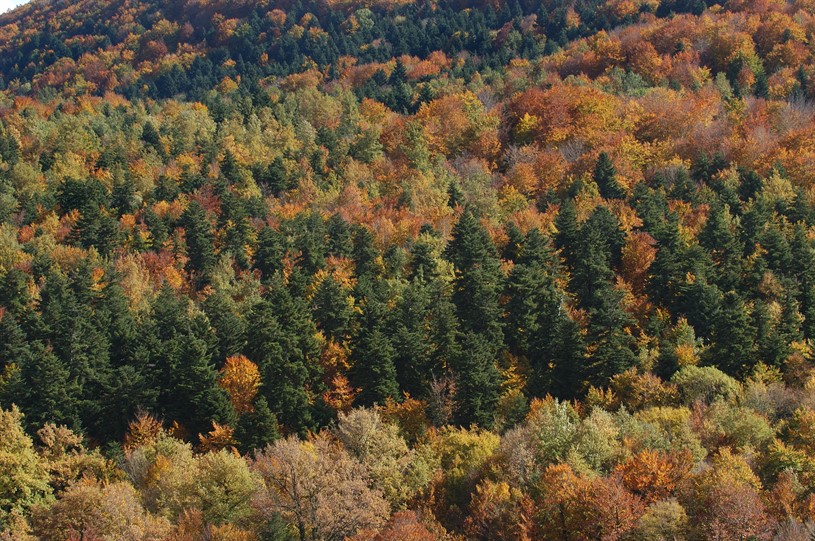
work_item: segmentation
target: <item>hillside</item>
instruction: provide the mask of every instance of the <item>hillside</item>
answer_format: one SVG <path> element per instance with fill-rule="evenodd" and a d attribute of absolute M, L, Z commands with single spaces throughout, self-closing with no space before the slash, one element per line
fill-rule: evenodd
<path fill-rule="evenodd" d="M 799 1 L 709 3 L 655 0 L 466 2 L 36 0 L 0 17 L 0 540 L 275 540 L 808 540 L 815 532 L 815 127 L 815 4 Z"/>

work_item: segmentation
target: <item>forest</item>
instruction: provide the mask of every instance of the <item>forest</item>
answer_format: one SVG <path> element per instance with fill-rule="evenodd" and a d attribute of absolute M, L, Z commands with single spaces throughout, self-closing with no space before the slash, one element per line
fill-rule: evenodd
<path fill-rule="evenodd" d="M 815 536 L 815 6 L 811 0 L 365 0 L 35 0 L 0 17 L 0 541 L 811 541 Z"/>

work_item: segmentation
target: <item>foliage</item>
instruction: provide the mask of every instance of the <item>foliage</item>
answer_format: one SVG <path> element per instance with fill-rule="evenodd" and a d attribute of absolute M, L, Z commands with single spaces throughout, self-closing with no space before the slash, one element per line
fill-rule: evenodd
<path fill-rule="evenodd" d="M 357 539 L 798 539 L 811 527 L 815 485 L 815 369 L 815 192 L 813 4 L 806 2 L 663 0 L 360 2 L 356 0 L 139 2 L 30 2 L 0 17 L 0 539 Z"/>

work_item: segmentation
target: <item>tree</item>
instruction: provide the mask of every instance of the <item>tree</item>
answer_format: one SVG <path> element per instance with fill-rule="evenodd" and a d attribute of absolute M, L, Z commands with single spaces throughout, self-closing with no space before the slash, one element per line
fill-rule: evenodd
<path fill-rule="evenodd" d="M 144 509 L 139 500 L 139 495 L 132 485 L 122 482 L 103 485 L 92 480 L 85 480 L 73 485 L 65 491 L 50 509 L 38 509 L 34 516 L 33 525 L 35 534 L 40 538 L 47 539 L 72 538 L 81 539 L 126 539 L 135 532 L 148 538 L 168 535 L 170 528 L 169 521 L 151 514 Z"/>
<path fill-rule="evenodd" d="M 559 265 L 559 261 L 548 240 L 535 228 L 526 236 L 520 253 L 507 281 L 506 330 L 506 341 L 511 352 L 528 357 L 533 371 L 527 385 L 530 394 L 541 397 L 550 391 L 561 397 L 570 397 L 578 389 L 583 369 L 582 337 L 576 324 L 569 316 L 565 307 L 567 299 L 557 282 L 564 280 Z"/>
<path fill-rule="evenodd" d="M 406 441 L 399 433 L 399 427 L 395 424 L 384 421 L 381 414 L 376 410 L 364 409 L 356 409 L 346 414 L 340 412 L 338 417 L 337 436 L 347 451 L 360 461 L 367 470 L 374 487 L 380 490 L 394 508 L 404 508 L 413 497 L 431 481 L 433 465 L 425 456 L 414 449 L 409 449 Z"/>
<path fill-rule="evenodd" d="M 732 455 L 726 448 L 713 458 L 711 468 L 698 474 L 693 480 L 683 502 L 694 518 L 693 528 L 696 534 L 708 539 L 727 541 L 737 541 L 753 539 L 761 540 L 771 538 L 770 520 L 759 492 L 760 484 L 758 480 L 741 457 Z"/>
<path fill-rule="evenodd" d="M 689 474 L 693 464 L 690 456 L 686 453 L 680 453 L 666 454 L 646 449 L 633 456 L 618 466 L 617 470 L 624 485 L 632 492 L 644 498 L 646 502 L 652 503 L 669 498 Z"/>
<path fill-rule="evenodd" d="M 21 359 L 20 366 L 19 379 L 12 380 L 10 390 L 12 402 L 18 403 L 26 414 L 29 428 L 37 428 L 48 422 L 63 424 L 78 429 L 82 426 L 79 413 L 80 391 L 75 380 L 71 379 L 70 371 L 51 349 L 36 341 L 32 346 L 31 356 Z"/>
<path fill-rule="evenodd" d="M 312 442 L 300 442 L 295 437 L 279 441 L 258 454 L 251 463 L 251 468 L 262 480 L 264 487 L 258 502 L 258 509 L 262 517 L 269 519 L 278 514 L 295 528 L 301 541 L 339 541 L 356 534 L 359 530 L 376 528 L 384 524 L 388 514 L 388 505 L 379 492 L 370 489 L 367 483 L 367 473 L 360 463 L 353 459 L 339 446 L 325 438 L 319 438 Z"/>
<path fill-rule="evenodd" d="M 618 183 L 616 176 L 616 170 L 610 157 L 606 152 L 600 152 L 594 171 L 593 177 L 599 189 L 601 196 L 607 199 L 625 199 L 626 195 L 625 192 Z"/>
<path fill-rule="evenodd" d="M 281 271 L 283 267 L 283 258 L 285 254 L 285 249 L 283 236 L 278 231 L 268 226 L 264 226 L 260 231 L 258 238 L 258 247 L 255 257 L 254 267 L 261 271 L 264 280 L 270 280 L 276 272 Z"/>
<path fill-rule="evenodd" d="M 312 417 L 306 387 L 309 378 L 309 374 L 304 353 L 297 345 L 297 338 L 293 329 L 285 327 L 278 315 L 278 310 L 282 307 L 276 307 L 269 299 L 262 299 L 254 305 L 250 314 L 248 320 L 246 356 L 258 365 L 263 383 L 260 391 L 267 401 L 270 408 L 287 427 L 297 431 L 303 430 L 312 425 Z"/>
<path fill-rule="evenodd" d="M 555 246 L 559 249 L 566 264 L 570 269 L 574 269 L 575 265 L 575 251 L 580 246 L 579 239 L 579 226 L 577 220 L 576 210 L 573 202 L 570 198 L 562 203 L 555 221 L 555 225 L 557 232 L 555 239 Z"/>
<path fill-rule="evenodd" d="M 338 341 L 344 340 L 348 333 L 353 314 L 353 308 L 349 301 L 349 292 L 342 287 L 333 276 L 328 276 L 321 280 L 314 293 L 313 302 L 313 310 L 315 322 L 328 338 Z"/>
<path fill-rule="evenodd" d="M 494 482 L 486 480 L 477 485 L 471 502 L 469 511 L 464 527 L 469 539 L 480 540 L 493 540 L 497 541 L 512 540 L 527 541 L 533 539 L 534 529 L 532 516 L 534 509 L 531 499 L 516 488 L 512 488 L 505 482 Z"/>
<path fill-rule="evenodd" d="M 463 426 L 474 424 L 480 427 L 488 428 L 492 427 L 501 385 L 500 374 L 495 364 L 495 357 L 494 348 L 483 335 L 471 332 L 462 334 L 461 348 L 453 365 L 456 378 L 456 421 Z"/>
<path fill-rule="evenodd" d="M 351 541 L 366 541 L 370 539 L 372 541 L 435 541 L 437 538 L 425 525 L 415 511 L 399 511 L 394 514 L 385 526 L 376 533 L 372 538 L 363 534 L 357 537 L 351 539 Z"/>
<path fill-rule="evenodd" d="M 251 501 L 257 489 L 257 479 L 250 470 L 246 460 L 227 449 L 221 449 L 220 451 L 207 453 L 198 458 L 198 465 L 195 482 L 197 503 L 207 521 L 216 525 L 227 524 L 242 525 L 252 516 Z"/>
<path fill-rule="evenodd" d="M 326 230 L 328 238 L 328 254 L 338 257 L 350 257 L 353 252 L 353 236 L 351 226 L 338 214 L 333 214 L 328 220 L 326 224 Z"/>
<path fill-rule="evenodd" d="M 699 243 L 709 251 L 716 266 L 717 276 L 716 283 L 725 291 L 737 288 L 741 278 L 741 257 L 744 250 L 733 230 L 732 219 L 728 208 L 717 204 L 713 208 L 703 229 L 699 235 Z"/>
<path fill-rule="evenodd" d="M 226 362 L 220 372 L 219 384 L 228 394 L 235 412 L 239 415 L 252 411 L 255 397 L 261 384 L 261 377 L 257 366 L 242 355 L 234 355 L 227 358 Z"/>
<path fill-rule="evenodd" d="M 749 373 L 756 362 L 754 354 L 754 343 L 755 331 L 752 326 L 749 312 L 742 298 L 738 293 L 732 291 L 725 294 L 722 301 L 722 308 L 714 322 L 711 347 L 705 351 L 705 361 L 715 365 L 728 374 L 743 376 Z"/>
<path fill-rule="evenodd" d="M 213 330 L 218 343 L 212 359 L 218 366 L 228 357 L 238 354 L 244 349 L 246 342 L 246 322 L 239 314 L 239 309 L 235 302 L 225 292 L 217 291 L 206 298 L 202 307 Z"/>
<path fill-rule="evenodd" d="M 15 406 L 8 410 L 0 409 L 0 480 L 0 534 L 11 526 L 12 514 L 25 512 L 34 505 L 44 501 L 50 496 L 51 490 L 47 465 L 36 453 L 31 438 L 24 432 L 22 424 L 23 416 Z"/>
<path fill-rule="evenodd" d="M 792 269 L 798 283 L 800 310 L 804 318 L 801 328 L 805 337 L 812 339 L 815 335 L 815 250 L 807 236 L 805 227 L 801 224 L 797 224 L 791 244 L 792 258 Z"/>
<path fill-rule="evenodd" d="M 214 242 L 210 223 L 204 210 L 198 202 L 193 201 L 188 206 L 181 218 L 181 222 L 185 229 L 188 262 L 186 266 L 187 270 L 193 278 L 196 284 L 200 286 L 208 282 L 210 273 L 216 262 Z"/>
<path fill-rule="evenodd" d="M 433 347 L 429 329 L 434 323 L 430 318 L 434 296 L 434 287 L 419 279 L 414 279 L 403 288 L 391 325 L 392 342 L 395 352 L 394 362 L 400 389 L 414 397 L 426 397 L 429 390 L 429 382 L 433 373 L 441 373 L 441 367 L 434 364 L 432 359 Z"/>
<path fill-rule="evenodd" d="M 467 209 L 454 227 L 453 236 L 446 250 L 447 258 L 453 263 L 455 270 L 454 286 L 452 298 L 458 317 L 460 328 L 458 353 L 452 364 L 457 383 L 457 421 L 464 425 L 475 423 L 485 427 L 491 427 L 499 393 L 500 377 L 495 362 L 503 343 L 503 336 L 499 298 L 502 286 L 500 263 L 491 240 L 471 210 Z"/>
<path fill-rule="evenodd" d="M 611 263 L 616 257 L 620 257 L 624 240 L 615 217 L 605 207 L 599 207 L 580 230 L 581 239 L 575 255 L 576 264 L 570 285 L 580 302 L 580 306 L 587 310 L 589 318 L 587 337 L 592 353 L 589 358 L 586 373 L 593 383 L 603 385 L 611 376 L 620 373 L 633 366 L 636 360 L 634 349 L 635 341 L 629 330 L 634 321 L 622 307 L 623 293 L 612 285 L 613 273 Z"/>
<path fill-rule="evenodd" d="M 232 424 L 235 414 L 226 392 L 218 386 L 217 372 L 211 361 L 212 357 L 211 345 L 205 340 L 212 332 L 202 314 L 190 316 L 185 302 L 177 298 L 173 291 L 165 286 L 154 302 L 152 314 L 146 330 L 145 337 L 151 386 L 158 390 L 157 405 L 161 414 L 180 423 L 192 434 L 204 433 L 208 431 L 213 421 L 223 424 Z"/>
<path fill-rule="evenodd" d="M 446 257 L 455 266 L 455 276 L 453 298 L 463 332 L 472 332 L 480 334 L 497 350 L 502 341 L 499 298 L 502 282 L 500 263 L 493 245 L 486 231 L 479 222 L 472 210 L 466 209 L 453 229 L 452 238 L 446 250 Z"/>
<path fill-rule="evenodd" d="M 365 301 L 357 333 L 352 341 L 352 383 L 361 390 L 357 398 L 357 404 L 370 406 L 375 403 L 384 404 L 387 399 L 398 399 L 400 395 L 394 358 L 396 354 L 384 324 L 387 312 L 384 304 L 376 298 L 368 297 Z"/>
<path fill-rule="evenodd" d="M 234 433 L 239 450 L 246 455 L 256 450 L 262 449 L 279 439 L 278 423 L 276 417 L 269 408 L 267 401 L 263 396 L 258 396 L 255 400 L 251 411 L 244 412 L 238 419 Z"/>

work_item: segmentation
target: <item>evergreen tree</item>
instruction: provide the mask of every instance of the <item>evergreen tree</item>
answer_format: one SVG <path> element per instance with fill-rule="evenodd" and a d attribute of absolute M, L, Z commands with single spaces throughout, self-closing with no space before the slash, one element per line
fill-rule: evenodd
<path fill-rule="evenodd" d="M 411 270 L 409 275 L 409 279 L 414 280 L 418 279 L 426 281 L 430 281 L 438 277 L 438 260 L 436 259 L 432 245 L 428 242 L 420 238 L 413 245 L 411 249 Z"/>
<path fill-rule="evenodd" d="M 560 251 L 567 266 L 572 270 L 575 265 L 575 251 L 579 245 L 579 226 L 577 220 L 576 210 L 572 199 L 567 199 L 562 204 L 555 220 L 555 225 L 557 232 L 555 239 L 555 245 Z"/>
<path fill-rule="evenodd" d="M 26 358 L 30 353 L 28 341 L 26 334 L 17 321 L 13 314 L 7 313 L 0 317 L 0 374 L 2 374 L 7 366 L 17 363 L 22 359 Z"/>
<path fill-rule="evenodd" d="M 792 270 L 797 283 L 798 299 L 801 314 L 803 318 L 802 329 L 804 336 L 809 339 L 815 339 L 815 251 L 803 225 L 798 223 L 795 228 L 795 232 L 791 243 L 792 257 Z"/>
<path fill-rule="evenodd" d="M 205 212 L 199 203 L 192 201 L 182 215 L 181 222 L 185 229 L 188 262 L 186 267 L 196 284 L 200 286 L 208 281 L 216 260 L 213 237 L 210 224 Z"/>
<path fill-rule="evenodd" d="M 599 288 L 594 292 L 592 304 L 589 313 L 588 339 L 590 343 L 591 354 L 589 355 L 587 373 L 589 381 L 597 385 L 606 385 L 608 380 L 615 375 L 619 374 L 634 366 L 636 362 L 635 339 L 627 329 L 634 324 L 631 316 L 621 308 L 623 293 L 609 286 Z"/>
<path fill-rule="evenodd" d="M 234 435 L 238 442 L 238 448 L 242 454 L 249 454 L 257 450 L 265 449 L 267 445 L 275 442 L 280 437 L 278 432 L 277 419 L 270 409 L 266 400 L 263 396 L 259 396 L 254 400 L 253 411 L 242 414 L 238 420 L 235 430 Z"/>
<path fill-rule="evenodd" d="M 227 395 L 217 383 L 217 372 L 212 362 L 213 352 L 206 339 L 212 331 L 202 314 L 189 315 L 185 301 L 179 300 L 169 287 L 164 287 L 154 302 L 152 316 L 144 337 L 147 349 L 150 386 L 158 391 L 157 403 L 160 414 L 179 423 L 191 436 L 210 431 L 212 420 L 222 424 L 234 423 L 234 411 Z"/>
<path fill-rule="evenodd" d="M 152 241 L 151 246 L 155 249 L 160 248 L 169 237 L 168 229 L 164 221 L 155 214 L 152 209 L 149 208 L 144 211 L 144 222 L 148 229 L 152 237 Z"/>
<path fill-rule="evenodd" d="M 309 374 L 305 359 L 298 350 L 297 337 L 279 321 L 276 308 L 270 300 L 264 299 L 255 304 L 248 318 L 246 356 L 258 365 L 262 379 L 261 395 L 266 399 L 271 410 L 285 426 L 296 431 L 303 432 L 312 426 L 312 418 L 306 386 L 309 379 Z"/>
<path fill-rule="evenodd" d="M 567 299 L 557 283 L 562 277 L 559 268 L 559 261 L 548 240 L 536 228 L 526 236 L 520 256 L 509 277 L 507 288 L 506 343 L 513 353 L 527 357 L 533 370 L 526 388 L 534 396 L 543 396 L 550 392 L 564 398 L 572 397 L 578 390 L 583 369 L 583 341 L 577 325 L 568 315 L 564 306 Z"/>
<path fill-rule="evenodd" d="M 353 314 L 353 310 L 348 301 L 349 295 L 332 276 L 328 276 L 320 282 L 315 291 L 313 300 L 314 306 L 314 318 L 319 327 L 327 337 L 340 342 L 346 337 Z"/>
<path fill-rule="evenodd" d="M 361 389 L 357 399 L 357 404 L 369 406 L 375 403 L 384 404 L 388 398 L 399 399 L 399 389 L 394 359 L 396 355 L 384 325 L 387 315 L 385 304 L 369 296 L 364 302 L 357 333 L 352 340 L 352 356 L 353 367 L 351 373 L 353 385 Z"/>
<path fill-rule="evenodd" d="M 282 260 L 285 254 L 284 238 L 279 232 L 268 226 L 264 226 L 261 230 L 258 236 L 258 247 L 255 257 L 254 265 L 256 269 L 260 270 L 264 281 L 272 279 L 276 272 L 282 271 L 283 265 Z"/>
<path fill-rule="evenodd" d="M 432 297 L 433 286 L 419 280 L 414 280 L 405 286 L 394 313 L 391 335 L 395 353 L 394 363 L 400 388 L 414 397 L 427 397 L 431 372 L 440 370 L 432 365 L 432 356 L 433 346 L 427 329 L 433 323 L 428 320 L 434 298 Z"/>
<path fill-rule="evenodd" d="M 462 331 L 482 334 L 487 343 L 491 344 L 496 354 L 503 340 L 499 300 L 502 284 L 502 278 L 499 260 L 489 236 L 472 211 L 467 209 L 453 229 L 453 237 L 446 250 L 447 259 L 453 263 L 455 270 L 453 297 Z"/>
<path fill-rule="evenodd" d="M 338 257 L 351 257 L 353 253 L 353 237 L 350 225 L 338 214 L 333 214 L 328 220 L 326 226 L 328 241 L 328 254 Z"/>
<path fill-rule="evenodd" d="M 377 262 L 378 253 L 374 245 L 374 239 L 372 234 L 365 226 L 359 225 L 354 228 L 353 241 L 353 255 L 356 271 L 356 276 L 362 281 L 376 278 L 379 274 L 380 268 Z"/>
<path fill-rule="evenodd" d="M 326 242 L 326 234 L 325 223 L 318 212 L 310 212 L 306 214 L 300 214 L 286 225 L 294 237 L 293 246 L 296 246 L 300 253 L 296 263 L 308 277 L 312 275 L 325 266 Z"/>
<path fill-rule="evenodd" d="M 732 218 L 727 207 L 717 205 L 712 208 L 704 227 L 699 236 L 699 243 L 711 253 L 717 277 L 716 283 L 724 290 L 728 290 L 736 288 L 740 282 L 743 247 L 733 231 Z"/>
<path fill-rule="evenodd" d="M 494 347 L 485 336 L 474 332 L 465 332 L 461 340 L 461 348 L 454 362 L 454 369 L 456 376 L 456 410 L 455 414 L 456 422 L 463 426 L 477 425 L 483 428 L 491 428 L 494 422 L 495 410 L 500 392 L 500 374 L 495 365 L 495 351 Z"/>
<path fill-rule="evenodd" d="M 47 347 L 37 341 L 32 343 L 30 355 L 18 360 L 20 364 L 19 376 L 10 382 L 8 406 L 12 403 L 17 403 L 25 415 L 26 422 L 32 433 L 47 423 L 63 424 L 75 430 L 81 430 L 82 424 L 80 412 L 81 408 L 80 387 L 71 376 L 70 369 Z"/>
<path fill-rule="evenodd" d="M 222 292 L 215 292 L 206 299 L 203 304 L 203 309 L 214 332 L 218 345 L 213 361 L 219 367 L 227 357 L 243 352 L 246 342 L 246 323 L 238 314 L 234 301 Z"/>
<path fill-rule="evenodd" d="M 601 152 L 598 158 L 594 171 L 593 178 L 598 187 L 601 196 L 607 199 L 625 199 L 626 195 L 625 192 L 618 183 L 616 175 L 616 170 L 610 157 L 606 152 Z"/>
<path fill-rule="evenodd" d="M 744 377 L 750 374 L 757 361 L 755 356 L 754 345 L 756 331 L 752 324 L 750 314 L 742 298 L 738 293 L 732 291 L 724 294 L 722 300 L 721 309 L 714 321 L 712 336 L 710 347 L 706 350 L 704 359 L 707 363 L 715 366 L 730 375 Z"/>

